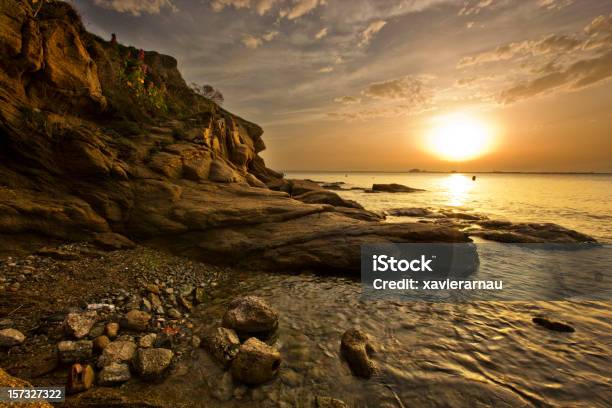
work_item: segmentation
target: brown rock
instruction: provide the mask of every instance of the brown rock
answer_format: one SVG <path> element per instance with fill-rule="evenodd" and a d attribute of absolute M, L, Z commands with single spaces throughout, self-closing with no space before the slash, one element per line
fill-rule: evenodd
<path fill-rule="evenodd" d="M 170 365 L 174 354 L 171 350 L 162 348 L 149 348 L 145 349 L 139 349 L 134 360 L 134 367 L 141 376 L 146 378 L 159 377 Z"/>
<path fill-rule="evenodd" d="M 414 188 L 399 184 L 392 183 L 390 184 L 372 184 L 372 191 L 386 192 L 391 193 L 402 193 L 421 192 L 426 190 Z"/>
<path fill-rule="evenodd" d="M 223 326 L 234 330 L 241 336 L 260 336 L 265 338 L 275 331 L 278 325 L 278 312 L 269 306 L 266 301 L 261 298 L 254 296 L 245 296 L 247 297 L 238 298 L 234 300 L 228 305 L 228 309 L 223 317 Z"/>
<path fill-rule="evenodd" d="M 131 341 L 116 340 L 108 344 L 99 358 L 97 363 L 98 367 L 104 367 L 109 365 L 112 363 L 128 363 L 133 359 L 137 348 L 135 343 Z"/>
<path fill-rule="evenodd" d="M 86 312 L 70 313 L 66 316 L 64 322 L 64 328 L 67 335 L 75 338 L 80 339 L 87 336 L 97 320 L 97 313 L 94 311 L 90 311 Z"/>
<path fill-rule="evenodd" d="M 96 337 L 93 341 L 93 345 L 94 351 L 98 352 L 99 353 L 103 351 L 110 343 L 110 339 L 105 335 L 103 335 Z"/>
<path fill-rule="evenodd" d="M 238 353 L 240 346 L 240 341 L 238 336 L 234 330 L 221 327 L 218 327 L 205 335 L 203 339 L 204 344 L 211 354 L 221 363 L 226 366 L 228 366 Z"/>
<path fill-rule="evenodd" d="M 11 347 L 16 346 L 21 344 L 25 341 L 26 337 L 19 331 L 15 329 L 9 328 L 7 329 L 0 330 L 0 348 L 5 347 Z"/>
<path fill-rule="evenodd" d="M 365 378 L 370 378 L 375 371 L 375 364 L 370 358 L 369 354 L 373 351 L 368 335 L 359 329 L 348 329 L 343 335 L 341 341 L 341 353 L 349 365 L 354 375 Z"/>
<path fill-rule="evenodd" d="M 82 392 L 92 388 L 95 380 L 95 373 L 93 368 L 89 365 L 82 365 L 77 363 L 72 366 L 69 372 L 68 380 L 66 390 L 67 393 L 72 394 Z"/>
<path fill-rule="evenodd" d="M 125 236 L 115 233 L 99 233 L 94 236 L 93 243 L 97 246 L 103 249 L 108 250 L 118 250 L 131 249 L 137 246 L 136 244 Z"/>
<path fill-rule="evenodd" d="M 107 336 L 111 339 L 113 339 L 118 335 L 119 329 L 120 327 L 118 323 L 114 322 L 110 322 L 105 325 L 105 332 Z"/>
<path fill-rule="evenodd" d="M 151 318 L 150 314 L 139 310 L 133 309 L 127 313 L 121 323 L 121 326 L 127 329 L 137 331 L 143 331 L 147 329 L 149 325 Z"/>
<path fill-rule="evenodd" d="M 17 388 L 31 388 L 33 385 L 24 380 L 10 376 L 4 370 L 0 369 L 0 387 Z M 28 408 L 52 408 L 52 405 L 46 402 L 34 401 L 27 404 L 17 403 L 12 405 L 7 402 L 6 406 L 11 407 L 14 405 L 16 407 L 24 406 Z"/>
<path fill-rule="evenodd" d="M 256 338 L 253 337 L 247 340 L 240 348 L 238 354 L 231 364 L 231 372 L 233 377 L 237 380 L 247 384 L 255 385 L 264 383 L 272 379 L 277 373 L 280 367 L 281 361 L 280 353 L 275 349 L 269 346 Z"/>

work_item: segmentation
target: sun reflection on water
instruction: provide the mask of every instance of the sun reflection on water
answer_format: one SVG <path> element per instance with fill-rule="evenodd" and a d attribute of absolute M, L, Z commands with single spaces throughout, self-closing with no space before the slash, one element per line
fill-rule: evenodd
<path fill-rule="evenodd" d="M 448 206 L 463 206 L 467 198 L 474 185 L 474 182 L 467 176 L 460 174 L 452 174 L 441 181 L 442 187 L 447 191 L 448 197 Z"/>

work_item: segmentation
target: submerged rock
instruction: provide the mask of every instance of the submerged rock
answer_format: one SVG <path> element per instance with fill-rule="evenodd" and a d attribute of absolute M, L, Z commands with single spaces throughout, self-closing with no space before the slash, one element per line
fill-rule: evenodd
<path fill-rule="evenodd" d="M 104 386 L 111 386 L 123 383 L 131 379 L 131 375 L 130 370 L 128 365 L 123 363 L 112 363 L 107 366 L 103 368 L 100 372 L 98 376 L 98 384 Z"/>
<path fill-rule="evenodd" d="M 239 336 L 252 336 L 266 338 L 278 327 L 278 312 L 268 305 L 264 299 L 254 296 L 245 296 L 247 297 L 238 298 L 234 300 L 229 304 L 228 309 L 223 317 L 223 326 L 235 330 Z"/>
<path fill-rule="evenodd" d="M 135 370 L 143 377 L 148 378 L 156 377 L 162 374 L 170 365 L 174 354 L 171 350 L 163 348 L 150 348 L 146 349 L 139 349 L 133 362 Z"/>
<path fill-rule="evenodd" d="M 553 331 L 570 333 L 575 332 L 574 328 L 568 324 L 557 321 L 550 320 L 546 318 L 540 317 L 533 317 L 532 322 L 547 329 Z"/>
<path fill-rule="evenodd" d="M 550 243 L 561 244 L 584 243 L 597 243 L 595 238 L 553 223 L 513 223 L 505 221 L 491 220 L 484 220 L 477 223 L 484 229 L 471 232 L 471 235 L 478 236 L 488 240 L 506 243 Z"/>
<path fill-rule="evenodd" d="M 393 193 L 401 193 L 422 192 L 426 190 L 414 188 L 399 184 L 392 183 L 390 184 L 373 184 L 371 190 L 373 191 Z"/>
<path fill-rule="evenodd" d="M 19 345 L 23 343 L 26 338 L 24 334 L 15 329 L 9 328 L 7 329 L 0 330 L 0 347 L 11 347 Z"/>
<path fill-rule="evenodd" d="M 75 338 L 80 339 L 87 336 L 97 320 L 97 313 L 94 311 L 87 311 L 89 312 L 75 313 L 69 313 L 66 317 L 64 321 L 64 328 L 67 335 Z"/>
<path fill-rule="evenodd" d="M 409 207 L 405 207 L 403 208 L 398 208 L 390 209 L 386 212 L 390 215 L 395 216 L 423 217 L 429 215 L 433 212 L 427 208 Z"/>
<path fill-rule="evenodd" d="M 376 368 L 374 363 L 370 358 L 369 354 L 374 350 L 370 342 L 369 336 L 364 332 L 358 329 L 348 329 L 343 335 L 341 341 L 341 353 L 347 362 L 354 375 L 365 378 L 370 378 L 374 373 Z"/>
<path fill-rule="evenodd" d="M 270 380 L 276 375 L 280 367 L 281 359 L 279 351 L 254 337 L 252 337 L 242 344 L 236 357 L 233 361 L 231 367 L 232 376 L 237 380 L 247 384 L 254 385 L 261 384 Z"/>
<path fill-rule="evenodd" d="M 221 363 L 226 366 L 228 366 L 238 353 L 240 346 L 240 341 L 237 334 L 234 330 L 222 327 L 218 327 L 205 335 L 203 340 L 206 347 L 213 356 Z"/>

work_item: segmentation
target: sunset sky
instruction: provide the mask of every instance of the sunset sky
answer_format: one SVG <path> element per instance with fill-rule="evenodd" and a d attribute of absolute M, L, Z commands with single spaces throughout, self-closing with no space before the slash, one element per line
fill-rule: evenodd
<path fill-rule="evenodd" d="M 270 167 L 281 170 L 368 170 L 401 171 L 413 168 L 436 170 L 577 171 L 612 171 L 612 1 L 596 0 L 403 0 L 81 0 L 74 3 L 80 11 L 88 29 L 108 39 L 114 31 L 120 42 L 175 56 L 187 82 L 209 83 L 224 92 L 226 109 L 263 126 L 267 150 L 263 155 Z M 488 151 L 461 163 L 450 161 L 428 148 L 428 139 L 436 127 L 453 128 L 458 114 L 486 128 L 490 144 Z"/>

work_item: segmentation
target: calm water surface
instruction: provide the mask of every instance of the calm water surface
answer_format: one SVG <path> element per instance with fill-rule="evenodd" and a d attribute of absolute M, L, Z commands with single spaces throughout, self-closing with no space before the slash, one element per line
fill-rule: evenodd
<path fill-rule="evenodd" d="M 287 173 L 285 177 L 331 182 L 340 181 L 346 183 L 343 188 L 358 187 L 370 188 L 374 183 L 397 183 L 428 190 L 422 193 L 400 194 L 381 193 L 377 194 L 367 194 L 357 190 L 339 192 L 344 197 L 358 201 L 368 209 L 378 211 L 401 207 L 457 207 L 482 213 L 493 218 L 503 218 L 512 221 L 551 222 L 588 234 L 603 242 L 612 242 L 612 175 L 543 175 L 521 174 L 476 174 L 476 181 L 471 180 L 472 174 L 384 173 Z"/>

